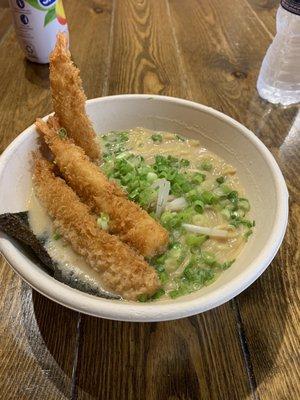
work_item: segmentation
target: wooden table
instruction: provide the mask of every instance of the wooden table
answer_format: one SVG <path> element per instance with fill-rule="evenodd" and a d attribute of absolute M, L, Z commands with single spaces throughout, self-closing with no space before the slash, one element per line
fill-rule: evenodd
<path fill-rule="evenodd" d="M 209 312 L 174 322 L 137 324 L 108 321 L 79 314 L 51 302 L 28 287 L 2 259 L 0 269 L 0 399 L 30 399 L 173 400 L 226 399 L 296 400 L 300 398 L 299 353 L 299 248 L 297 242 L 299 231 L 300 118 L 295 107 L 283 109 L 264 102 L 258 97 L 255 87 L 257 76 L 263 56 L 273 37 L 275 29 L 276 0 L 89 0 L 64 0 L 70 27 L 72 55 L 80 69 L 88 98 L 121 93 L 155 93 L 191 99 L 215 108 L 231 116 L 247 126 L 267 145 L 283 170 L 290 191 L 290 221 L 284 243 L 271 266 L 250 288 L 230 302 Z M 0 141 L 1 151 L 37 117 L 52 111 L 49 90 L 48 67 L 27 63 L 17 43 L 6 0 L 0 0 Z"/>

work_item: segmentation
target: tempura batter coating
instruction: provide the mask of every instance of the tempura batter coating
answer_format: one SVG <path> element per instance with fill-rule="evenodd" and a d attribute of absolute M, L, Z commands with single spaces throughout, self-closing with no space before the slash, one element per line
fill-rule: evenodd
<path fill-rule="evenodd" d="M 115 236 L 109 234 L 98 227 L 95 216 L 91 215 L 87 206 L 81 202 L 77 196 L 64 180 L 55 176 L 52 171 L 52 164 L 39 156 L 35 161 L 34 175 L 33 177 L 35 190 L 39 199 L 53 220 L 54 225 L 60 233 L 71 245 L 76 252 L 84 257 L 90 266 L 101 274 L 102 281 L 106 289 L 114 292 L 129 300 L 136 300 L 139 294 L 151 295 L 158 289 L 159 283 L 155 270 L 140 256 L 135 253 L 130 247 L 123 243 Z"/>
<path fill-rule="evenodd" d="M 140 206 L 124 197 L 123 191 L 107 179 L 97 166 L 91 163 L 80 148 L 67 139 L 62 139 L 57 135 L 56 130 L 51 128 L 43 120 L 37 120 L 36 124 L 45 140 L 49 146 L 54 155 L 56 163 L 67 182 L 80 197 L 84 201 L 98 214 L 103 211 L 108 214 L 110 218 L 109 227 L 111 233 L 118 234 L 121 240 L 129 244 L 137 250 L 144 256 L 149 257 L 156 255 L 165 250 L 168 240 L 168 234 L 166 230 L 151 217 L 146 211 L 142 210 Z M 51 126 L 55 125 L 55 122 L 50 120 Z"/>
<path fill-rule="evenodd" d="M 80 71 L 75 66 L 71 59 L 71 55 L 68 49 L 66 36 L 62 33 L 58 33 L 56 45 L 50 57 L 50 83 L 52 96 L 52 100 L 55 113 L 58 118 L 61 125 L 68 131 L 68 135 L 72 138 L 77 145 L 83 148 L 86 154 L 93 160 L 99 159 L 100 155 L 100 147 L 96 141 L 96 136 L 85 110 L 85 105 L 86 97 L 83 90 L 81 79 L 79 75 Z"/>

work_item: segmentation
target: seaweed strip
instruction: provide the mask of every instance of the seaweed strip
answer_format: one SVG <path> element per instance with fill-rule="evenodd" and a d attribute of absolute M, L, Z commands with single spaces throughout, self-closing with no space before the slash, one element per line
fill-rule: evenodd
<path fill-rule="evenodd" d="M 41 263 L 42 263 L 55 279 L 77 290 L 103 298 L 110 299 L 121 299 L 121 297 L 112 293 L 92 288 L 89 284 L 78 280 L 75 275 L 67 277 L 63 275 L 44 247 L 45 240 L 41 239 L 38 239 L 31 230 L 28 219 L 28 212 L 24 210 L 24 212 L 0 214 L 0 231 L 2 231 L 19 242 L 28 257 L 36 256 Z"/>

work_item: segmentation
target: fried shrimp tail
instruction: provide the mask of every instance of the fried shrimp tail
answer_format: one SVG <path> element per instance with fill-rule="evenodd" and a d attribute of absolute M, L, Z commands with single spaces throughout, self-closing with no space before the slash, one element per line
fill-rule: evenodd
<path fill-rule="evenodd" d="M 85 257 L 89 265 L 99 273 L 106 289 L 114 292 L 129 300 L 136 300 L 140 294 L 152 295 L 160 285 L 154 268 L 148 265 L 145 260 L 115 236 L 109 234 L 98 227 L 95 216 L 91 215 L 87 206 L 81 202 L 73 190 L 60 178 L 55 176 L 52 170 L 52 165 L 40 156 L 36 156 L 33 180 L 37 196 L 53 220 L 54 226 L 77 253 Z"/>
<path fill-rule="evenodd" d="M 116 185 L 108 180 L 98 167 L 91 163 L 82 150 L 66 138 L 61 139 L 53 127 L 58 125 L 51 118 L 48 126 L 43 120 L 37 120 L 36 125 L 54 155 L 55 161 L 62 174 L 68 183 L 83 201 L 89 205 L 95 213 L 99 214 L 103 211 L 109 215 L 109 231 L 119 236 L 121 240 L 133 247 L 144 256 L 151 257 L 164 251 L 168 242 L 168 234 L 166 230 L 143 210 L 140 206 L 126 198 L 123 191 Z"/>
<path fill-rule="evenodd" d="M 56 45 L 50 57 L 50 83 L 52 96 L 52 100 L 55 113 L 59 120 L 61 126 L 65 128 L 70 136 L 78 146 L 82 147 L 87 155 L 93 160 L 99 159 L 100 155 L 100 147 L 96 141 L 96 136 L 91 123 L 85 111 L 85 105 L 86 97 L 83 90 L 81 79 L 79 75 L 80 71 L 75 66 L 71 59 L 71 55 L 68 49 L 68 41 L 66 37 L 63 33 L 58 33 Z"/>

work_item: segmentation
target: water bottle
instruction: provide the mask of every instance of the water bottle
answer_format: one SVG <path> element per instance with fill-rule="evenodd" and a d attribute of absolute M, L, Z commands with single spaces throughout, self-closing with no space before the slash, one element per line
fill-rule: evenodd
<path fill-rule="evenodd" d="M 286 106 L 292 104 L 300 102 L 300 0 L 281 0 L 281 5 L 277 11 L 276 22 L 277 32 L 273 42 L 268 49 L 262 64 L 257 83 L 257 89 L 261 97 L 275 104 L 279 103 Z"/>
<path fill-rule="evenodd" d="M 64 11 L 62 0 L 9 0 L 13 16 L 14 24 L 19 42 L 27 58 L 31 61 L 44 64 L 49 62 L 49 56 L 55 45 L 56 41 L 56 36 L 58 32 L 63 32 L 68 35 L 68 30 L 66 18 Z"/>

